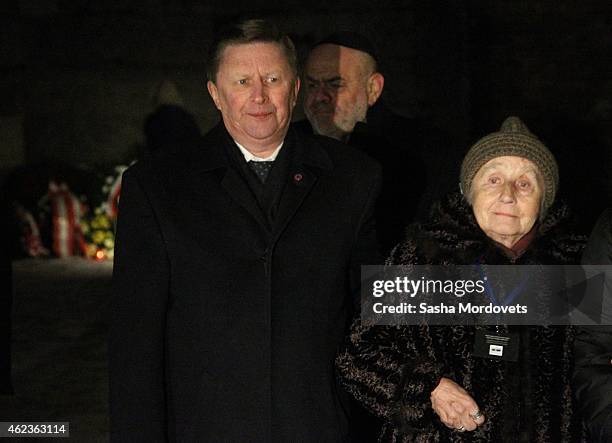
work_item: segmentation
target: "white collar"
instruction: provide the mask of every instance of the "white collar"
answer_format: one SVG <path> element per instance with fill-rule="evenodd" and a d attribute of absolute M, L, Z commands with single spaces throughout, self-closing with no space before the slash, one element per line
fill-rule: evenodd
<path fill-rule="evenodd" d="M 274 150 L 272 154 L 265 158 L 258 157 L 254 155 L 250 152 L 243 146 L 234 140 L 234 141 L 240 150 L 244 157 L 247 162 L 252 161 L 258 162 L 267 161 L 274 161 L 283 145 L 284 141 L 280 143 L 276 149 Z"/>

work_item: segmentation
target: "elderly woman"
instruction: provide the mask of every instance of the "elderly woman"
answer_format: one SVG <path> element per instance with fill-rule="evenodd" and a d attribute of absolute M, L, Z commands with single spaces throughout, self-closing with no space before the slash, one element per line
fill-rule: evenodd
<path fill-rule="evenodd" d="M 474 351 L 475 335 L 485 326 L 368 326 L 356 320 L 346 346 L 336 360 L 342 385 L 365 407 L 385 421 L 378 441 L 388 442 L 478 441 L 483 442 L 551 442 L 580 441 L 582 430 L 575 414 L 570 386 L 573 331 L 566 327 L 501 327 L 496 330 L 501 334 L 515 334 L 520 347 L 515 361 L 479 357 Z M 449 264 L 577 264 L 584 240 L 565 229 L 567 209 L 553 205 L 558 184 L 558 169 L 553 154 L 515 117 L 509 117 L 500 130 L 481 139 L 468 152 L 461 166 L 461 187 L 463 195 L 453 195 L 437 207 L 429 224 L 409 228 L 407 239 L 393 250 L 387 262 L 391 265 L 422 264 L 444 265 Z"/>

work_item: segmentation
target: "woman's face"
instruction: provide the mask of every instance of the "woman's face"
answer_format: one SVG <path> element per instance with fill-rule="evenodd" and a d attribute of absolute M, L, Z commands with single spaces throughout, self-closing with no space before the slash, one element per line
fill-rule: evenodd
<path fill-rule="evenodd" d="M 503 156 L 492 159 L 482 166 L 473 179 L 471 190 L 471 197 L 473 211 L 478 224 L 488 237 L 510 248 L 533 227 L 539 215 L 543 193 L 543 182 L 540 172 L 535 164 L 525 158 L 514 156 Z"/>

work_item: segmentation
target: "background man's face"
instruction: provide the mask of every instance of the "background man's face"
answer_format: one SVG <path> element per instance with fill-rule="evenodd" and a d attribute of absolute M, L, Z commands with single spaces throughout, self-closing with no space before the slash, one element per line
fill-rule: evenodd
<path fill-rule="evenodd" d="M 340 139 L 351 133 L 356 123 L 365 120 L 368 107 L 374 103 L 378 96 L 372 101 L 368 94 L 368 80 L 374 69 L 374 63 L 369 55 L 361 51 L 333 44 L 323 44 L 316 47 L 310 52 L 305 68 L 306 92 L 304 99 L 305 113 L 313 128 L 316 133 Z"/>
<path fill-rule="evenodd" d="M 275 43 L 258 42 L 246 44 L 230 45 L 224 49 L 215 82 L 208 82 L 208 89 L 216 106 L 221 112 L 224 124 L 233 139 L 255 154 L 275 149 L 285 137 L 299 88 L 299 81 L 291 69 L 281 46 Z"/>

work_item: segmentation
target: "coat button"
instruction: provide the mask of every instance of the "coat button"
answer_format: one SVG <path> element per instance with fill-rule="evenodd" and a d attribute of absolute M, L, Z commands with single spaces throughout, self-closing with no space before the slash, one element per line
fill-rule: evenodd
<path fill-rule="evenodd" d="M 303 178 L 303 174 L 299 173 L 297 173 L 293 175 L 294 182 L 299 183 Z"/>

